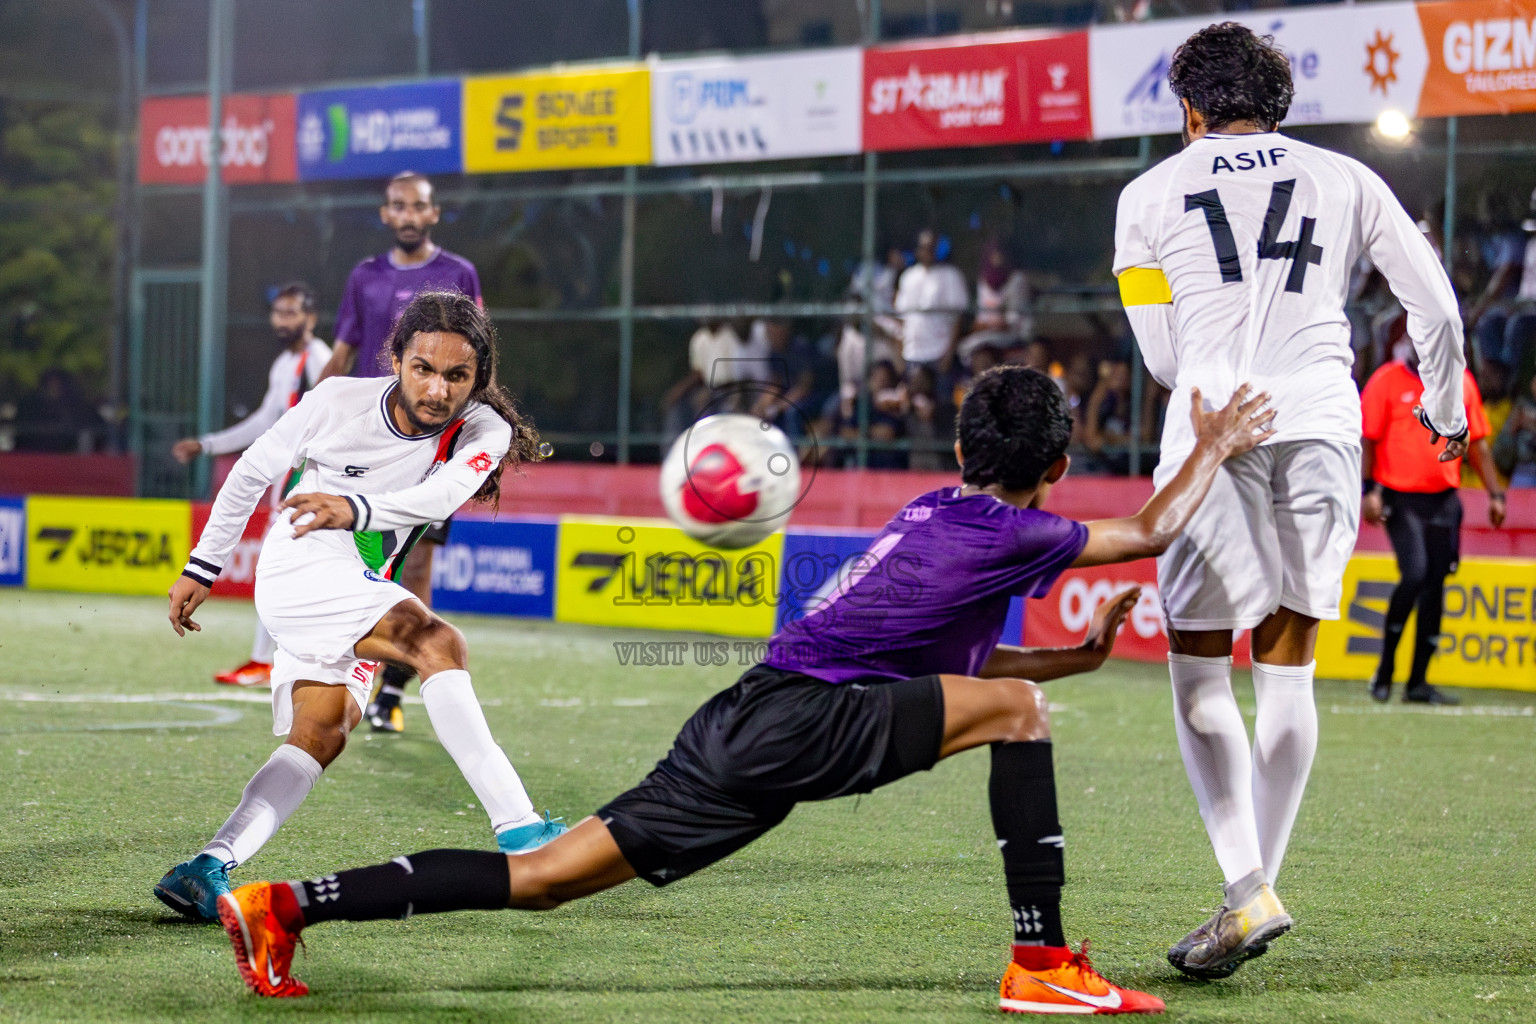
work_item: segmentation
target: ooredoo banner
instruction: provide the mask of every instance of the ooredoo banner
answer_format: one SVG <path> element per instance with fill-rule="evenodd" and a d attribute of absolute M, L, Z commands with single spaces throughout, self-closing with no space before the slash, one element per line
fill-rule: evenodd
<path fill-rule="evenodd" d="M 256 568 L 263 543 L 270 523 L 271 507 L 263 501 L 252 513 L 246 524 L 241 537 L 225 563 L 223 571 L 212 589 L 214 596 L 253 599 Z M 195 502 L 191 507 L 193 540 L 200 537 L 208 521 L 212 505 L 206 502 Z"/>
<path fill-rule="evenodd" d="M 460 80 L 454 79 L 367 88 L 329 90 L 300 94 L 298 101 L 298 171 L 303 180 L 375 177 L 384 177 L 407 169 L 430 173 L 457 173 L 462 169 Z"/>
<path fill-rule="evenodd" d="M 928 42 L 872 48 L 865 51 L 863 83 L 863 137 L 865 150 L 898 150 L 1003 144 L 1087 138 L 1091 131 L 1088 34 L 1074 33 L 1012 33 L 961 37 L 938 44 Z"/>
<path fill-rule="evenodd" d="M 649 70 L 643 66 L 625 65 L 620 67 L 564 72 L 549 72 L 466 79 L 463 83 L 464 169 L 472 173 L 649 164 L 651 155 Z"/>
<path fill-rule="evenodd" d="M 297 181 L 295 150 L 295 98 L 292 94 L 268 95 L 235 94 L 224 97 L 220 149 L 223 180 L 229 184 L 281 183 Z M 138 170 L 139 181 L 148 184 L 199 184 L 205 180 L 210 148 L 207 96 L 149 97 L 141 104 Z"/>
<path fill-rule="evenodd" d="M 863 52 L 857 48 L 838 48 L 812 52 L 759 57 L 664 61 L 652 65 L 651 84 L 652 159 L 658 165 L 696 164 L 859 153 L 861 144 L 860 89 Z"/>
<path fill-rule="evenodd" d="M 1169 90 L 1167 78 L 1174 50 L 1193 33 L 1217 21 L 1235 20 L 1262 35 L 1272 35 L 1290 60 L 1295 93 L 1285 124 L 1369 122 L 1389 107 L 1414 115 L 1428 59 L 1413 3 L 1374 3 L 1303 10 L 1287 9 L 1126 25 L 1096 26 L 1089 30 L 1093 133 L 1098 138 L 1178 133 L 1182 126 L 1181 106 Z"/>

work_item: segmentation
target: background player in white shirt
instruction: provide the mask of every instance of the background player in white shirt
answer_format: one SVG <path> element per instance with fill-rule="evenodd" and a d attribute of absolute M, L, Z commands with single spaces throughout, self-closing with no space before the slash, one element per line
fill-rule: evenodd
<path fill-rule="evenodd" d="M 1343 573 L 1358 531 L 1360 403 L 1351 375 L 1350 329 L 1343 311 L 1351 268 L 1362 252 L 1379 268 L 1409 315 L 1409 333 L 1420 356 L 1426 442 L 1449 438 L 1443 458 L 1458 457 L 1465 448 L 1461 322 L 1454 293 L 1430 246 L 1381 179 L 1357 161 L 1277 134 L 1293 95 L 1289 63 L 1272 41 L 1230 21 L 1196 32 L 1175 52 L 1169 74 L 1170 90 L 1184 104 L 1186 148 L 1126 186 L 1118 206 L 1114 270 L 1150 373 L 1172 391 L 1155 482 L 1162 485 L 1176 472 L 1192 448 L 1188 410 L 1192 388 L 1219 406 L 1241 381 L 1273 395 L 1275 435 L 1256 450 L 1228 461 L 1182 537 L 1158 561 L 1159 585 L 1169 625 L 1176 728 L 1183 759 L 1226 883 L 1224 907 L 1168 951 L 1170 962 L 1189 975 L 1224 978 L 1293 924 L 1273 890 L 1315 751 L 1318 726 L 1312 692 L 1317 621 L 1337 618 Z M 1233 634 L 1251 628 L 1257 716 L 1252 750 L 1230 683 Z"/>
<path fill-rule="evenodd" d="M 271 303 L 269 319 L 273 332 L 285 347 L 270 367 L 267 390 L 259 407 L 244 419 L 222 431 L 176 441 L 171 454 L 184 465 L 200 455 L 214 456 L 243 451 L 268 429 L 311 388 L 318 383 L 331 355 L 331 348 L 313 334 L 316 323 L 316 305 L 314 292 L 306 283 L 293 282 L 280 287 Z M 276 644 L 258 618 L 249 662 L 214 677 L 217 682 L 232 685 L 267 685 Z M 274 509 L 280 497 L 284 480 L 277 480 L 271 489 Z"/>
<path fill-rule="evenodd" d="M 389 340 L 395 377 L 327 379 L 248 448 L 223 485 L 187 566 L 170 591 L 170 620 L 178 635 L 200 628 L 190 617 L 203 602 L 269 481 L 302 462 L 301 476 L 264 544 L 256 579 L 256 609 L 278 643 L 273 669 L 274 734 L 289 736 L 245 788 L 240 804 L 199 855 L 171 869 L 154 890 L 163 903 L 188 916 L 215 919 L 217 896 L 228 891 L 228 869 L 250 858 L 298 807 L 360 720 L 377 661 L 401 664 L 421 674 L 421 693 L 432 725 L 488 814 L 501 852 L 524 853 L 563 833 L 564 826 L 537 816 L 518 776 L 489 730 L 471 684 L 464 637 L 392 579 L 426 526 L 446 518 L 472 496 L 496 502 L 504 467 L 536 456 L 537 436 L 496 380 L 495 329 L 475 302 L 458 292 L 424 292 L 410 302 Z"/>

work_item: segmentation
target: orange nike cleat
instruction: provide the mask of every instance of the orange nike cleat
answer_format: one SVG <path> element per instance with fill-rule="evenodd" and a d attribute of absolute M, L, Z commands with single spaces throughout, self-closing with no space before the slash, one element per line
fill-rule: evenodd
<path fill-rule="evenodd" d="M 1160 1013 L 1166 1008 L 1163 1001 L 1149 994 L 1116 986 L 1104 979 L 1092 966 L 1087 955 L 1090 943 L 1083 941 L 1080 953 L 1073 954 L 1069 947 L 1015 946 L 1015 960 L 1009 966 L 1000 985 L 1000 1007 L 1004 1012 L 1050 1014 L 1093 1014 Z"/>
<path fill-rule="evenodd" d="M 257 881 L 220 897 L 218 903 L 219 918 L 232 942 L 238 969 L 243 980 L 258 995 L 273 997 L 298 997 L 308 995 L 308 985 L 290 975 L 295 945 L 299 943 L 304 920 L 288 885 Z"/>
<path fill-rule="evenodd" d="M 214 675 L 216 683 L 235 686 L 264 686 L 270 683 L 272 664 L 259 662 L 252 660 L 232 670 Z"/>

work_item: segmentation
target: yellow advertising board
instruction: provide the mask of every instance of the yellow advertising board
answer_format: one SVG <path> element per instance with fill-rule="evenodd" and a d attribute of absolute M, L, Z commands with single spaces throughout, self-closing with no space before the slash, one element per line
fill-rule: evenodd
<path fill-rule="evenodd" d="M 745 637 L 769 637 L 774 630 L 784 535 L 776 533 L 753 547 L 727 551 L 710 548 L 692 539 L 666 521 L 599 517 L 561 517 L 558 542 L 555 617 L 558 621 L 638 628 L 694 631 Z"/>
<path fill-rule="evenodd" d="M 464 170 L 474 173 L 649 164 L 651 157 L 650 72 L 643 64 L 618 67 L 464 79 L 463 88 Z"/>
<path fill-rule="evenodd" d="M 1536 691 L 1536 560 L 1486 557 L 1464 559 L 1445 585 L 1444 610 L 1439 654 L 1430 662 L 1428 681 L 1436 684 Z M 1386 606 L 1398 578 L 1395 560 L 1390 554 L 1357 554 L 1351 559 L 1345 577 L 1340 621 L 1321 623 L 1317 647 L 1317 670 L 1319 677 L 1366 680 L 1373 675 L 1378 664 Z M 1416 622 L 1411 618 L 1397 652 L 1397 681 L 1405 680 L 1411 656 Z"/>
<path fill-rule="evenodd" d="M 34 496 L 27 499 L 28 555 L 26 565 L 26 586 L 36 589 L 127 594 L 165 594 L 184 566 L 191 549 L 191 509 L 188 501 Z"/>

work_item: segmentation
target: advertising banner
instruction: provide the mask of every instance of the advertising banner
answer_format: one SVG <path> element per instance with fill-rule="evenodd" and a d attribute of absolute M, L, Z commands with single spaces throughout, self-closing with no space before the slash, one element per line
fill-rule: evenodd
<path fill-rule="evenodd" d="M 26 583 L 29 588 L 65 591 L 164 595 L 185 564 L 191 548 L 191 510 L 189 502 L 177 500 L 120 499 L 29 496 L 26 507 L 27 535 Z"/>
<path fill-rule="evenodd" d="M 1446 582 L 1439 654 L 1430 662 L 1428 681 L 1435 684 L 1536 691 L 1536 561 L 1509 558 L 1467 558 Z M 1373 676 L 1378 664 L 1387 603 L 1399 576 L 1394 557 L 1386 554 L 1355 554 L 1345 575 L 1342 620 L 1321 624 L 1317 645 L 1318 677 L 1365 680 Z M 1411 618 L 1397 652 L 1397 680 L 1405 679 L 1412 653 L 1415 622 Z"/>
<path fill-rule="evenodd" d="M 1097 138 L 1179 133 L 1183 124 L 1180 105 L 1168 90 L 1167 77 L 1174 49 L 1194 32 L 1217 21 L 1236 20 L 1262 35 L 1273 35 L 1290 60 L 1295 93 L 1285 124 L 1344 123 L 1370 122 L 1388 107 L 1414 117 L 1428 59 L 1413 3 L 1374 3 L 1299 10 L 1292 8 L 1121 25 L 1095 26 L 1089 30 L 1093 134 Z"/>
<path fill-rule="evenodd" d="M 303 93 L 298 98 L 297 154 L 299 176 L 302 180 L 375 177 L 384 178 L 407 169 L 428 173 L 457 173 L 462 170 L 460 82 L 456 79 L 421 82 L 370 88 L 342 89 Z"/>
<path fill-rule="evenodd" d="M 282 183 L 298 180 L 295 155 L 296 107 L 294 95 L 233 95 L 224 96 L 220 156 L 223 179 L 228 184 Z M 205 180 L 209 150 L 208 107 L 206 96 L 146 97 L 140 108 L 138 181 L 148 184 L 201 184 Z"/>
<path fill-rule="evenodd" d="M 1455 2 L 1418 4 L 1416 8 L 1429 58 L 1428 73 L 1424 79 L 1418 114 L 1425 117 L 1465 114 L 1493 114 L 1536 110 L 1536 2 L 1503 2 L 1499 0 L 1459 0 Z"/>
<path fill-rule="evenodd" d="M 434 606 L 438 609 L 545 618 L 553 618 L 556 571 L 557 524 L 552 522 L 490 521 L 458 519 L 451 523 L 448 542 L 434 553 L 432 580 Z"/>
<path fill-rule="evenodd" d="M 859 48 L 838 48 L 801 53 L 760 57 L 667 61 L 654 63 L 651 72 L 652 159 L 658 165 L 696 164 L 859 153 L 861 142 L 860 103 L 862 52 Z"/>
<path fill-rule="evenodd" d="M 965 37 L 945 41 L 871 48 L 865 51 L 863 82 L 863 137 L 865 150 L 899 150 L 988 145 L 1087 138 L 1091 132 L 1088 35 L 1083 32 L 1066 33 L 1012 33 Z"/>
<path fill-rule="evenodd" d="M 22 586 L 25 581 L 25 499 L 18 497 L 0 497 L 0 586 Z"/>
<path fill-rule="evenodd" d="M 1156 562 L 1150 558 L 1124 564 L 1068 570 L 1045 598 L 1027 602 L 1024 624 L 1024 645 L 1034 647 L 1059 647 L 1080 645 L 1098 607 L 1115 595 L 1133 586 L 1141 587 L 1141 596 L 1119 632 L 1114 650 L 1114 657 L 1147 662 L 1165 662 L 1169 650 L 1156 576 Z M 1234 647 L 1235 661 L 1244 667 L 1250 663 L 1250 642 L 1246 631 L 1239 636 Z"/>
<path fill-rule="evenodd" d="M 562 517 L 559 530 L 555 614 L 558 621 L 636 628 L 695 631 L 745 637 L 767 637 L 773 632 L 784 543 L 783 534 L 774 534 L 756 546 L 723 552 L 696 542 L 666 521 L 598 517 Z"/>
<path fill-rule="evenodd" d="M 240 539 L 233 550 L 212 590 L 213 597 L 253 599 L 256 568 L 262 545 L 270 522 L 271 508 L 264 500 L 253 512 Z M 200 536 L 208 521 L 212 503 L 198 502 L 191 506 L 192 526 L 191 538 L 195 541 Z"/>
<path fill-rule="evenodd" d="M 643 66 L 627 65 L 616 68 L 472 78 L 463 81 L 464 170 L 473 173 L 649 164 L 651 157 L 649 70 Z"/>

